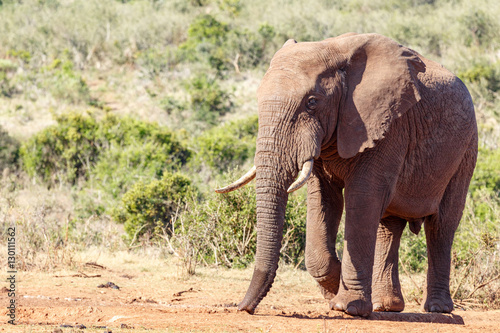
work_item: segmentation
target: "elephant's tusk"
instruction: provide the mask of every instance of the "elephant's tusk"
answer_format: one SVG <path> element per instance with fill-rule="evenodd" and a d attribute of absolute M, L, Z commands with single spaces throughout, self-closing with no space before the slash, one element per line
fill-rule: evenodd
<path fill-rule="evenodd" d="M 314 159 L 311 159 L 305 162 L 304 162 L 301 173 L 298 179 L 288 188 L 287 192 L 290 193 L 299 189 L 306 183 L 312 172 Z"/>
<path fill-rule="evenodd" d="M 248 183 L 255 178 L 256 174 L 256 168 L 254 165 L 248 172 L 239 179 L 231 184 L 225 187 L 218 189 L 215 190 L 215 192 L 220 193 L 225 193 L 233 191 L 242 187 Z"/>

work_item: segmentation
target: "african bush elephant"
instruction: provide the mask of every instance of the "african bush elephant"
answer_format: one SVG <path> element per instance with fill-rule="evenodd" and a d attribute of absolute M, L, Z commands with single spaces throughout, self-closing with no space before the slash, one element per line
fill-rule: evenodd
<path fill-rule="evenodd" d="M 258 90 L 259 128 L 254 167 L 237 182 L 216 191 L 225 192 L 241 187 L 256 176 L 257 214 L 257 246 L 254 273 L 248 290 L 238 309 L 252 313 L 271 287 L 277 270 L 285 212 L 288 194 L 307 183 L 306 268 L 319 284 L 325 298 L 330 299 L 330 308 L 354 315 L 367 316 L 373 311 L 403 311 L 404 305 L 398 274 L 398 250 L 402 232 L 409 221 L 411 231 L 418 233 L 423 222 L 426 236 L 428 257 L 427 290 L 423 309 L 433 312 L 451 312 L 453 308 L 449 287 L 451 245 L 465 204 L 466 195 L 477 157 L 477 128 L 472 100 L 464 84 L 455 76 L 440 65 L 382 35 L 349 33 L 322 41 L 298 43 L 291 39 L 275 54 Z M 344 206 L 346 214 L 345 229 L 345 242 L 342 264 L 336 256 L 335 241 Z"/>

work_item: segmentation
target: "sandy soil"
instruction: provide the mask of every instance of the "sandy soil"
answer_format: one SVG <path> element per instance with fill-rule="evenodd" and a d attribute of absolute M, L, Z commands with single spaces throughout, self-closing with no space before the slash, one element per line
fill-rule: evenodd
<path fill-rule="evenodd" d="M 61 271 L 50 273 L 36 273 L 32 272 L 18 273 L 17 326 L 1 324 L 0 331 L 11 332 L 113 332 L 162 331 L 259 332 L 500 332 L 500 311 L 470 311 L 456 310 L 451 315 L 422 313 L 416 304 L 409 304 L 403 313 L 374 313 L 367 319 L 356 318 L 330 310 L 307 273 L 287 268 L 279 270 L 277 279 L 271 291 L 258 308 L 255 315 L 237 312 L 236 304 L 244 295 L 251 276 L 251 270 L 200 269 L 195 277 L 183 278 L 177 269 L 165 265 L 160 261 L 150 261 L 146 264 L 128 259 L 114 260 L 123 264 L 112 268 L 84 264 L 75 271 Z M 0 304 L 7 304 L 8 296 L 4 289 L 0 296 Z M 120 289 L 98 287 L 109 282 L 115 283 Z"/>

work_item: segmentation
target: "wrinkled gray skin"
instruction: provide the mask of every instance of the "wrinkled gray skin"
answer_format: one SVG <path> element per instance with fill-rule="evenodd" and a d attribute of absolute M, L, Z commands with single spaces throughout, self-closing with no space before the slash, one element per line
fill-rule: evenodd
<path fill-rule="evenodd" d="M 454 234 L 462 215 L 468 186 L 475 166 L 477 153 L 477 128 L 472 100 L 464 84 L 455 76 L 441 66 L 383 36 L 375 34 L 347 34 L 319 42 L 300 43 L 290 40 L 275 54 L 258 90 L 259 128 L 255 160 L 257 204 L 257 250 L 253 277 L 246 295 L 238 308 L 252 313 L 271 287 L 278 265 L 288 188 L 297 176 L 305 161 L 314 159 L 313 171 L 307 182 L 308 201 L 305 262 L 307 269 L 319 284 L 325 298 L 330 300 L 330 308 L 365 317 L 373 311 L 403 311 L 404 305 L 398 274 L 398 249 L 402 232 L 409 221 L 411 231 L 418 233 L 423 222 L 427 243 L 428 261 L 427 290 L 423 306 L 427 312 L 452 312 L 453 306 L 449 291 L 450 255 Z M 336 235 L 344 206 L 346 212 L 344 253 L 342 264 L 337 258 L 335 248 Z"/>

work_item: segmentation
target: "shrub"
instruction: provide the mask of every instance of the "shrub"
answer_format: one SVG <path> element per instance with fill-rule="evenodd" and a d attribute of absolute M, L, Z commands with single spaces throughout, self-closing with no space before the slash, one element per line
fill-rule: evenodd
<path fill-rule="evenodd" d="M 194 147 L 197 152 L 195 159 L 198 164 L 204 164 L 219 172 L 224 172 L 232 168 L 240 166 L 255 155 L 256 138 L 258 130 L 258 116 L 254 116 L 241 120 L 233 121 L 206 131 L 202 135 L 195 139 Z"/>
<path fill-rule="evenodd" d="M 81 102 L 87 104 L 91 104 L 92 100 L 90 96 L 90 90 L 85 80 L 79 73 L 74 70 L 74 64 L 70 59 L 67 51 L 63 54 L 62 59 L 57 58 L 49 65 L 42 68 L 41 71 L 44 77 L 40 84 L 45 89 L 50 92 L 54 98 L 66 100 L 72 103 L 77 103 Z"/>
<path fill-rule="evenodd" d="M 485 62 L 480 62 L 475 64 L 471 67 L 465 70 L 459 71 L 457 75 L 462 79 L 467 82 L 476 83 L 482 83 L 489 91 L 496 92 L 500 90 L 500 64 L 492 64 Z"/>
<path fill-rule="evenodd" d="M 467 46 L 486 46 L 490 45 L 491 41 L 494 40 L 498 33 L 498 21 L 493 18 L 490 14 L 480 9 L 475 9 L 463 15 L 459 19 L 465 31 L 464 32 L 465 42 Z"/>
<path fill-rule="evenodd" d="M 232 104 L 229 93 L 222 89 L 218 82 L 215 78 L 210 78 L 207 74 L 202 74 L 194 77 L 186 83 L 186 88 L 189 92 L 190 96 L 190 102 L 195 120 L 214 125 L 220 117 L 230 111 Z"/>
<path fill-rule="evenodd" d="M 137 183 L 128 191 L 122 197 L 121 202 L 113 212 L 113 217 L 116 221 L 124 224 L 127 235 L 133 241 L 144 234 L 150 237 L 155 237 L 165 232 L 167 235 L 172 233 L 172 220 L 177 213 L 179 209 L 183 207 L 187 197 L 195 194 L 195 190 L 188 178 L 180 174 L 165 173 L 161 179 L 146 183 L 141 181 Z"/>
<path fill-rule="evenodd" d="M 150 168 L 154 170 L 147 173 L 161 176 L 163 169 L 172 170 L 187 162 L 190 156 L 190 152 L 178 142 L 170 131 L 157 125 L 130 118 L 120 118 L 110 114 L 105 115 L 100 121 L 94 114 L 69 113 L 56 118 L 57 124 L 47 128 L 34 136 L 21 147 L 21 155 L 24 168 L 31 177 L 37 175 L 47 182 L 68 182 L 74 184 L 79 179 L 88 179 L 91 172 L 96 164 L 102 157 L 106 157 L 92 175 L 103 182 L 121 167 L 122 171 L 125 163 L 128 169 L 126 173 L 135 168 Z M 151 161 L 155 161 L 150 166 L 146 165 Z M 142 152 L 148 152 L 142 156 Z"/>
<path fill-rule="evenodd" d="M 8 97 L 12 97 L 16 90 L 12 81 L 12 76 L 13 76 L 12 72 L 14 72 L 17 67 L 14 63 L 8 60 L 4 59 L 0 59 L 0 96 Z"/>
<path fill-rule="evenodd" d="M 152 142 L 147 142 L 130 145 L 123 147 L 113 147 L 103 152 L 92 171 L 92 178 L 99 188 L 103 188 L 115 198 L 122 194 L 126 190 L 134 183 L 140 180 L 153 179 L 161 178 L 165 171 L 175 169 L 176 163 L 175 158 L 165 146 L 158 142 Z"/>
<path fill-rule="evenodd" d="M 273 39 L 276 34 L 274 27 L 266 23 L 262 23 L 254 30 L 237 28 L 226 23 L 219 21 L 213 16 L 209 14 L 205 14 L 196 18 L 189 27 L 187 40 L 179 46 L 179 51 L 183 54 L 183 58 L 189 61 L 206 61 L 221 77 L 229 69 L 233 67 L 239 72 L 240 65 L 251 68 L 263 63 L 268 63 L 270 59 L 271 54 L 266 57 L 263 56 L 267 46 Z M 221 9 L 228 12 L 233 16 L 237 16 L 241 8 L 239 1 L 231 1 L 222 1 Z"/>
<path fill-rule="evenodd" d="M 136 57 L 137 57 L 136 61 L 139 66 L 141 66 L 142 70 L 152 77 L 168 70 L 172 70 L 175 65 L 179 62 L 178 55 L 174 50 L 175 50 L 171 45 L 166 47 L 156 48 L 150 48 L 137 52 Z"/>
<path fill-rule="evenodd" d="M 479 188 L 484 188 L 493 193 L 498 195 L 500 192 L 500 173 L 498 168 L 500 164 L 500 149 L 494 149 L 492 150 L 484 148 L 480 148 L 479 150 L 477 163 L 469 190 L 473 195 Z"/>
<path fill-rule="evenodd" d="M 42 178 L 44 181 L 53 183 L 58 182 L 66 182 L 74 183 L 78 178 L 87 176 L 90 169 L 97 159 L 102 139 L 96 136 L 98 126 L 96 118 L 94 117 L 76 113 L 70 113 L 56 118 L 57 125 L 51 126 L 43 130 L 31 138 L 21 146 L 20 153 L 23 166 L 27 173 L 32 177 L 36 175 Z"/>
<path fill-rule="evenodd" d="M 13 169 L 17 169 L 17 165 L 19 150 L 20 145 L 18 141 L 13 138 L 0 126 L 0 173 L 7 168 Z"/>
<path fill-rule="evenodd" d="M 197 263 L 214 264 L 229 267 L 242 268 L 253 262 L 256 248 L 256 209 L 255 188 L 249 185 L 239 190 L 225 194 L 210 193 L 202 202 L 193 198 L 186 203 L 186 208 L 176 221 L 174 231 L 170 237 L 165 237 L 171 248 L 183 260 L 188 271 L 192 273 Z M 287 205 L 281 253 L 281 258 L 284 262 L 298 264 L 302 263 L 305 249 L 305 230 L 306 214 L 305 195 L 302 191 L 299 193 L 291 194 Z"/>
<path fill-rule="evenodd" d="M 206 14 L 198 17 L 190 24 L 188 31 L 188 38 L 179 48 L 187 60 L 196 61 L 206 58 L 211 66 L 211 67 L 219 71 L 227 69 L 226 52 L 224 49 L 229 29 L 227 24 L 219 21 L 211 15 Z"/>

